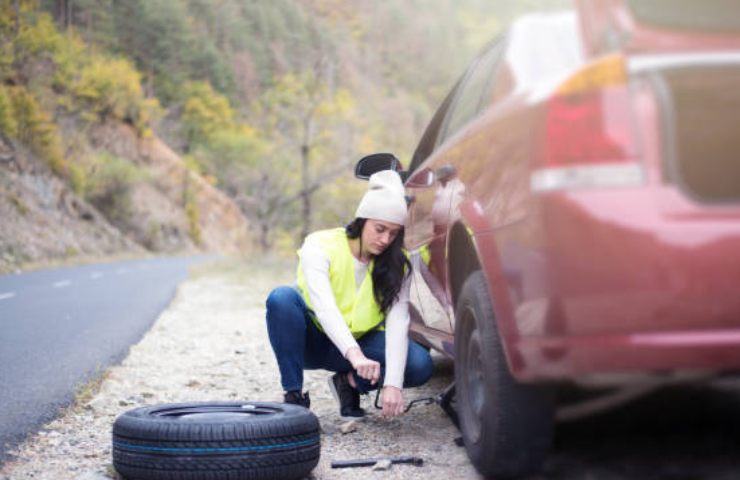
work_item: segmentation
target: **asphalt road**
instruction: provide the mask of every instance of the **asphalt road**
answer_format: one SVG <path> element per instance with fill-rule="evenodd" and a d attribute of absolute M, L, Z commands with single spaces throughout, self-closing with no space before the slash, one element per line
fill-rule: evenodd
<path fill-rule="evenodd" d="M 206 257 L 172 257 L 118 262 L 0 276 L 0 464 L 8 458 L 9 448 L 18 443 L 28 434 L 55 417 L 61 407 L 68 405 L 74 397 L 75 391 L 106 368 L 124 358 L 128 348 L 139 340 L 174 296 L 177 285 L 188 276 L 189 267 L 203 261 Z"/>

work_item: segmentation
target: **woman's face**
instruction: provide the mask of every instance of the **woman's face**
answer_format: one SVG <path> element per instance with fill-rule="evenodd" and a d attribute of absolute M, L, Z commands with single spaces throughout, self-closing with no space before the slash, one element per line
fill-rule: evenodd
<path fill-rule="evenodd" d="M 379 255 L 394 241 L 402 229 L 401 225 L 385 221 L 372 219 L 368 219 L 365 224 L 362 233 L 362 245 L 366 252 L 372 255 Z"/>

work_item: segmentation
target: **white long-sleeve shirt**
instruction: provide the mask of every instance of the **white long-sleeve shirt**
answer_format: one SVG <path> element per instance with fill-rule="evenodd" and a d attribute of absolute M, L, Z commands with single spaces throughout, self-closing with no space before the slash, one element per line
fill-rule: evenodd
<path fill-rule="evenodd" d="M 344 356 L 351 347 L 359 347 L 341 313 L 337 305 L 329 280 L 329 258 L 317 243 L 307 241 L 298 252 L 310 299 L 317 319 L 326 334 Z M 408 311 L 410 275 L 404 281 L 398 295 L 398 300 L 391 307 L 386 316 L 385 324 L 386 340 L 385 354 L 386 359 L 384 385 L 402 388 L 408 348 L 409 315 Z M 353 257 L 356 285 L 358 289 L 367 272 L 368 264 L 361 262 Z"/>

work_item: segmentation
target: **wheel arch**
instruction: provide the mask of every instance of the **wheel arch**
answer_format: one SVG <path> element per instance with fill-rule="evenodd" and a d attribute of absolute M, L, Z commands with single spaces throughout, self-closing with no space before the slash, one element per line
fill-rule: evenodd
<path fill-rule="evenodd" d="M 476 209 L 466 205 L 461 210 L 463 215 L 451 228 L 448 233 L 447 254 L 448 279 L 452 305 L 456 308 L 463 285 L 470 274 L 479 269 L 483 272 L 499 329 L 507 362 L 512 373 L 516 376 L 520 374 L 524 366 L 523 359 L 515 347 L 519 335 L 515 326 L 509 289 L 501 270 L 501 260 L 492 229 L 486 227 L 485 220 L 474 214 Z"/>
<path fill-rule="evenodd" d="M 463 285 L 468 276 L 477 270 L 482 269 L 482 265 L 479 259 L 478 251 L 471 230 L 461 222 L 456 222 L 450 230 L 448 244 L 447 255 L 450 289 L 452 305 L 456 306 Z"/>

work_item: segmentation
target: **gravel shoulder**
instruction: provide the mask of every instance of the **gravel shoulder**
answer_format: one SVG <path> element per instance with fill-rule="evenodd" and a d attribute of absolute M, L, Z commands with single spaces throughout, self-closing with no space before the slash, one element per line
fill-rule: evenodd
<path fill-rule="evenodd" d="M 282 397 L 277 366 L 268 341 L 264 318 L 264 299 L 274 286 L 293 282 L 294 263 L 287 261 L 265 259 L 260 261 L 230 261 L 197 269 L 179 288 L 176 297 L 141 341 L 132 347 L 126 359 L 119 365 L 108 369 L 97 382 L 81 387 L 75 404 L 13 451 L 15 458 L 0 469 L 0 480 L 48 479 L 97 480 L 117 477 L 111 465 L 111 427 L 116 417 L 129 409 L 161 403 L 215 400 L 258 400 L 279 401 Z M 426 479 L 479 478 L 462 448 L 456 446 L 453 439 L 460 434 L 439 407 L 434 405 L 416 407 L 399 419 L 384 419 L 374 410 L 370 396 L 362 399 L 369 416 L 357 423 L 355 431 L 345 434 L 340 432 L 341 420 L 327 384 L 328 371 L 311 371 L 306 374 L 306 388 L 311 392 L 312 410 L 319 418 L 322 429 L 322 451 L 320 463 L 312 473 L 314 479 L 422 478 Z M 390 471 L 373 471 L 368 468 L 332 470 L 331 460 L 385 456 L 389 455 L 415 455 L 424 458 L 424 466 L 393 465 Z M 453 370 L 450 361 L 435 356 L 435 376 L 426 386 L 405 391 L 407 400 L 437 394 L 452 380 Z"/>

